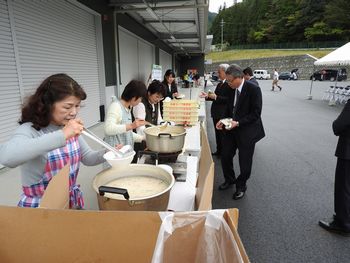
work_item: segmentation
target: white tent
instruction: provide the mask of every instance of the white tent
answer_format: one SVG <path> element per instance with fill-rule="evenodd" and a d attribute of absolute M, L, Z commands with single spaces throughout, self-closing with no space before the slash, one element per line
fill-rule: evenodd
<path fill-rule="evenodd" d="M 318 60 L 314 62 L 315 67 L 316 66 L 345 66 L 350 65 L 350 42 L 348 42 L 348 43 L 344 45 L 332 52 Z"/>
<path fill-rule="evenodd" d="M 350 42 L 348 42 L 348 43 L 342 46 L 325 56 L 320 59 L 316 60 L 314 63 L 314 67 L 317 66 L 340 67 L 338 66 L 349 66 L 350 64 Z M 312 89 L 313 79 L 311 82 L 310 91 L 308 97 L 308 99 L 312 99 Z M 337 84 L 336 82 L 335 87 Z M 337 78 L 336 81 L 337 83 Z"/>

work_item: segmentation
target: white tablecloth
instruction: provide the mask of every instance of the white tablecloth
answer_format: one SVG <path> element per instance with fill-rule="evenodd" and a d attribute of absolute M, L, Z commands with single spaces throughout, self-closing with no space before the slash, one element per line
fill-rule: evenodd
<path fill-rule="evenodd" d="M 170 194 L 168 206 L 168 210 L 177 211 L 193 211 L 194 209 L 195 202 L 196 186 L 198 174 L 197 171 L 198 158 L 193 156 L 184 156 L 187 160 L 187 176 L 185 182 L 176 182 L 170 192 Z"/>

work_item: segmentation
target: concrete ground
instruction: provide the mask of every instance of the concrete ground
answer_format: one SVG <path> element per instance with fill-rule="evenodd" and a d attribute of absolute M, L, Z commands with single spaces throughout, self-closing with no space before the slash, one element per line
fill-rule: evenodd
<path fill-rule="evenodd" d="M 248 184 L 248 188 L 244 198 L 237 201 L 232 199 L 233 188 L 223 191 L 217 190 L 219 185 L 224 181 L 221 168 L 220 159 L 214 158 L 216 166 L 215 171 L 215 181 L 213 197 L 213 208 L 239 208 L 240 214 L 238 230 L 248 255 L 252 262 L 284 262 L 350 262 L 350 238 L 343 237 L 329 233 L 318 226 L 318 220 L 330 218 L 333 213 L 333 197 L 334 175 L 336 160 L 334 154 L 337 141 L 337 137 L 333 135 L 331 126 L 333 121 L 340 113 L 342 106 L 328 106 L 327 102 L 322 101 L 323 93 L 329 86 L 335 84 L 330 82 L 314 82 L 313 89 L 313 100 L 305 100 L 309 92 L 310 81 L 279 81 L 283 91 L 271 92 L 271 81 L 259 80 L 263 95 L 263 110 L 262 117 L 266 133 L 266 137 L 257 144 L 254 157 L 252 174 Z M 212 149 L 215 151 L 215 139 L 212 123 L 208 117 L 208 135 Z M 207 112 L 209 117 L 210 102 L 207 102 Z M 234 157 L 235 167 L 238 167 L 237 157 Z M 345 86 L 350 83 L 338 83 Z"/>

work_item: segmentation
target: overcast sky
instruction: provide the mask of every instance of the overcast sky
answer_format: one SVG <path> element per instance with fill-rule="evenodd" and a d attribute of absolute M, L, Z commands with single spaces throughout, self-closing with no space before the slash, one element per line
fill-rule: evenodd
<path fill-rule="evenodd" d="M 225 1 L 226 3 L 226 7 L 229 7 L 233 5 L 234 0 L 209 0 L 209 11 L 212 12 L 218 13 L 218 11 L 221 4 L 222 7 Z M 241 0 L 238 0 L 238 2 L 241 2 Z"/>

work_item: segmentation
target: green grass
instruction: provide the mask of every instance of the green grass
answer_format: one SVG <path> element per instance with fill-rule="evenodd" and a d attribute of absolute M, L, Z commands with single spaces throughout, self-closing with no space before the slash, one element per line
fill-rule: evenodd
<path fill-rule="evenodd" d="M 220 52 L 212 52 L 206 55 L 204 59 L 212 59 L 213 62 L 225 61 L 238 60 L 248 59 L 263 58 L 270 57 L 287 56 L 300 55 L 309 54 L 317 58 L 321 58 L 336 49 L 321 49 L 323 50 L 315 49 L 300 49 L 292 50 L 270 49 L 258 49 L 256 50 L 231 50 Z"/>

